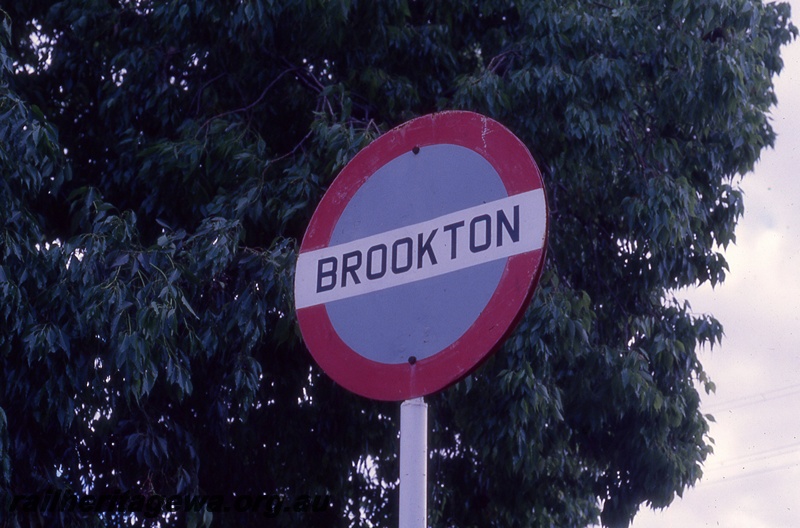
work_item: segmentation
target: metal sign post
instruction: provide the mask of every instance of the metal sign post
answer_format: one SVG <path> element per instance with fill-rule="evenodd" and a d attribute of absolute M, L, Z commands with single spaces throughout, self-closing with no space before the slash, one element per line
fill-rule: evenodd
<path fill-rule="evenodd" d="M 427 520 L 427 405 L 422 397 L 405 400 L 401 405 L 400 428 L 400 467 L 399 528 L 425 528 Z"/>

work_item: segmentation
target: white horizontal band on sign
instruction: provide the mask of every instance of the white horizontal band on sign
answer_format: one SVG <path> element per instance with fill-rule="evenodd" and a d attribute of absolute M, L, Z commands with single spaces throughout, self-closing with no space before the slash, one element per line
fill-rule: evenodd
<path fill-rule="evenodd" d="M 543 189 L 536 189 L 444 215 L 433 219 L 337 245 L 299 254 L 296 271 L 295 302 L 298 309 L 365 294 L 441 275 L 496 260 L 540 249 L 544 243 L 546 223 L 546 211 Z"/>

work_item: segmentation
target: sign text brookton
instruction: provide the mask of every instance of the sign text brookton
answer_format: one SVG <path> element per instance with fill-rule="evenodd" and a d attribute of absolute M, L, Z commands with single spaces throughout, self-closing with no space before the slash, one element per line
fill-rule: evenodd
<path fill-rule="evenodd" d="M 539 249 L 543 246 L 545 237 L 544 194 L 542 189 L 536 189 L 451 213 L 432 219 L 340 244 L 302 253 L 298 257 L 297 276 L 312 278 L 296 285 L 296 305 L 298 309 L 352 297 L 441 275 L 499 259 Z"/>

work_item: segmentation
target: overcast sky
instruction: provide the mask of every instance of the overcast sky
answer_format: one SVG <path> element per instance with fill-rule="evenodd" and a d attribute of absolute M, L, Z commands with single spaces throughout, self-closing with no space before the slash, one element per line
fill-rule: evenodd
<path fill-rule="evenodd" d="M 706 462 L 703 480 L 662 512 L 641 511 L 634 521 L 633 528 L 701 527 L 716 526 L 727 528 L 800 528 L 800 272 L 800 125 L 800 42 L 796 41 L 782 51 L 786 68 L 775 81 L 779 104 L 772 114 L 772 123 L 779 136 L 774 150 L 764 151 L 754 173 L 746 175 L 741 185 L 745 194 L 745 214 L 737 229 L 737 243 L 725 252 L 731 269 L 726 282 L 715 290 L 708 288 L 686 293 L 695 312 L 711 312 L 723 323 L 726 335 L 721 347 L 702 351 L 701 361 L 717 387 L 716 394 L 704 398 L 703 410 L 717 418 L 710 432 L 716 443 L 714 455 Z M 800 23 L 800 0 L 791 0 L 794 24 Z"/>

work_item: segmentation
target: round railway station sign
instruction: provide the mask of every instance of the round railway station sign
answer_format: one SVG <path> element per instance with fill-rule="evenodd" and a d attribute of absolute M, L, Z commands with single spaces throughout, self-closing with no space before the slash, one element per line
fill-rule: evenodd
<path fill-rule="evenodd" d="M 499 122 L 471 112 L 453 111 L 422 116 L 387 132 L 357 154 L 332 183 L 311 219 L 300 248 L 295 277 L 295 302 L 300 329 L 305 343 L 321 368 L 346 389 L 373 399 L 398 401 L 431 394 L 464 377 L 502 344 L 523 313 L 539 279 L 546 245 L 548 214 L 541 173 L 525 145 Z"/>

